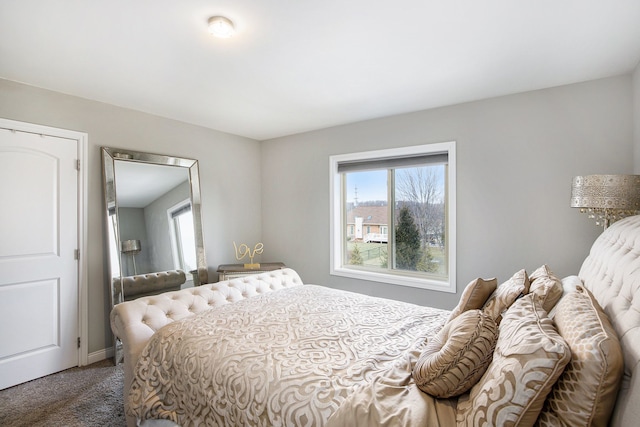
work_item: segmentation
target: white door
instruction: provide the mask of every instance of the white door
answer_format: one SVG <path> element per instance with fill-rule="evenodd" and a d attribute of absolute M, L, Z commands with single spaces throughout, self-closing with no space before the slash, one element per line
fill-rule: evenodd
<path fill-rule="evenodd" d="M 78 140 L 69 139 L 0 128 L 0 389 L 79 365 L 78 336 L 78 262 L 75 257 L 78 246 Z"/>

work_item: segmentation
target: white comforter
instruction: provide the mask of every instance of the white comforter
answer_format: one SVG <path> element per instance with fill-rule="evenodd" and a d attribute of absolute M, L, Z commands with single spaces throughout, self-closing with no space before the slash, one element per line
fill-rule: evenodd
<path fill-rule="evenodd" d="M 422 398 L 410 379 L 411 360 L 423 347 L 427 338 L 433 336 L 442 326 L 449 312 L 431 308 L 366 296 L 313 285 L 305 285 L 276 291 L 212 309 L 190 318 L 168 324 L 153 336 L 140 357 L 129 396 L 129 411 L 139 419 L 169 419 L 185 427 L 193 425 L 238 426 L 323 426 L 340 407 L 342 416 L 353 413 L 343 405 L 364 405 L 362 398 L 353 403 L 354 396 L 379 394 L 380 384 L 393 383 L 396 396 L 391 411 L 402 410 L 394 406 L 409 393 L 414 399 L 408 399 L 409 403 Z M 390 372 L 394 372 L 394 378 L 384 379 Z"/>

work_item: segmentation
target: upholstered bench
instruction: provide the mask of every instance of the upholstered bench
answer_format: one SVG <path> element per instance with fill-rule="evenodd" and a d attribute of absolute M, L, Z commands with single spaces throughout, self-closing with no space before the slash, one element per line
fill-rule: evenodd
<path fill-rule="evenodd" d="M 180 270 L 169 270 L 167 271 L 157 272 L 114 278 L 114 284 L 117 294 L 120 290 L 120 285 L 124 290 L 124 300 L 131 300 L 143 296 L 156 295 L 165 292 L 179 290 L 181 286 L 186 280 L 186 275 L 184 271 Z"/>

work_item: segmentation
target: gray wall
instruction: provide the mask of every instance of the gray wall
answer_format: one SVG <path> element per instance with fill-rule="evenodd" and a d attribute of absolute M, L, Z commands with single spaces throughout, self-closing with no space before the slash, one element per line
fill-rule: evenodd
<path fill-rule="evenodd" d="M 88 133 L 88 249 L 89 353 L 111 347 L 110 329 L 108 323 L 107 254 L 104 250 L 102 177 L 99 146 L 125 147 L 130 149 L 198 159 L 200 168 L 205 245 L 210 276 L 215 280 L 217 264 L 234 262 L 233 241 L 257 241 L 261 235 L 260 146 L 257 141 L 105 104 L 0 79 L 0 117 Z"/>
<path fill-rule="evenodd" d="M 632 78 L 628 75 L 619 77 L 508 96 L 363 122 L 265 141 L 262 145 L 263 237 L 266 260 L 281 261 L 298 270 L 304 281 L 446 308 L 453 308 L 465 284 L 477 277 L 497 277 L 501 282 L 522 267 L 531 271 L 545 262 L 560 276 L 576 273 L 591 244 L 601 230 L 569 205 L 571 178 L 575 175 L 599 173 L 633 173 Z M 329 276 L 329 155 L 453 140 L 457 142 L 457 295 L 339 277 Z"/>
<path fill-rule="evenodd" d="M 632 173 L 634 152 L 632 116 L 638 124 L 638 108 L 633 112 L 633 92 L 638 106 L 639 77 L 636 69 L 635 79 L 625 76 L 373 120 L 267 141 L 261 143 L 237 136 L 0 79 L 0 117 L 89 133 L 88 178 L 89 352 L 95 352 L 111 346 L 108 322 L 107 257 L 104 246 L 102 187 L 99 146 L 110 146 L 199 159 L 200 165 L 205 243 L 210 276 L 214 281 L 217 264 L 234 262 L 233 241 L 251 244 L 262 240 L 266 245 L 262 261 L 283 261 L 299 271 L 304 281 L 447 308 L 454 305 L 464 285 L 473 278 L 496 276 L 502 281 L 520 268 L 533 269 L 546 262 L 560 275 L 574 274 L 600 229 L 568 206 L 571 177 L 582 173 Z M 329 276 L 329 244 L 328 155 L 453 140 L 457 141 L 458 218 L 457 225 L 458 295 L 448 294 Z"/>
<path fill-rule="evenodd" d="M 167 210 L 178 203 L 190 198 L 190 186 L 188 180 L 172 189 L 154 201 L 144 208 L 145 223 L 151 246 L 147 248 L 150 254 L 152 271 L 163 271 L 175 269 L 171 239 L 169 232 L 170 228 L 169 222 L 167 214 Z"/>
<path fill-rule="evenodd" d="M 152 268 L 149 253 L 150 240 L 147 234 L 145 217 L 143 208 L 129 208 L 119 207 L 118 212 L 118 217 L 120 236 L 121 241 L 132 240 L 140 240 L 142 251 L 135 255 L 135 263 L 137 274 L 142 274 L 161 270 Z M 124 276 L 134 275 L 133 259 L 132 255 L 120 253 L 121 259 L 121 275 Z"/>

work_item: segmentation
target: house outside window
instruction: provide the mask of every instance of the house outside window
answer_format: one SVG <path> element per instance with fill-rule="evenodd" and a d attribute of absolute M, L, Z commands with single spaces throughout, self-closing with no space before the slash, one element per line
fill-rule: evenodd
<path fill-rule="evenodd" d="M 455 293 L 455 142 L 449 142 L 401 148 L 331 156 L 331 274 L 336 275 Z"/>

